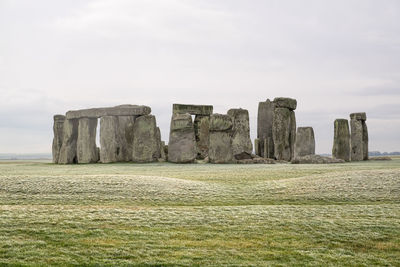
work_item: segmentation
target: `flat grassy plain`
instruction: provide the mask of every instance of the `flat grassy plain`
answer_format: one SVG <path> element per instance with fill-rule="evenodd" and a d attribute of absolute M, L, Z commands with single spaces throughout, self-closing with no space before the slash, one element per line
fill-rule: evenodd
<path fill-rule="evenodd" d="M 400 158 L 395 158 L 391 161 L 374 161 L 354 163 L 323 165 L 296 165 L 286 164 L 264 165 L 222 165 L 202 164 L 180 165 L 165 163 L 143 164 L 127 164 L 55 165 L 47 162 L 9 161 L 0 161 L 0 265 L 20 266 L 65 265 L 95 266 L 110 265 L 157 265 L 161 266 L 178 265 L 224 265 L 247 266 L 261 265 L 294 266 L 314 265 L 325 266 L 400 266 Z"/>

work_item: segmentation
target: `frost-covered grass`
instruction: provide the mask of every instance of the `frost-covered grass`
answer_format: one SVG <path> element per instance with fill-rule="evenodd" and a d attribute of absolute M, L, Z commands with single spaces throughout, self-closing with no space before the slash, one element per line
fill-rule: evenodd
<path fill-rule="evenodd" d="M 399 266 L 400 258 L 400 157 L 391 161 L 367 162 L 327 165 L 217 165 L 205 164 L 177 165 L 165 163 L 155 164 L 129 164 L 55 165 L 45 162 L 8 161 L 0 162 L 0 265 L 159 265 L 340 265 L 385 265 Z"/>

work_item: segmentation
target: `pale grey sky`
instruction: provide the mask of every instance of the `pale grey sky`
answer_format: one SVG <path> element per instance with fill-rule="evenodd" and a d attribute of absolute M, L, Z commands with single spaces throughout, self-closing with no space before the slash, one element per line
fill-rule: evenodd
<path fill-rule="evenodd" d="M 229 108 L 242 107 L 250 111 L 252 139 L 255 139 L 258 102 L 279 96 L 293 97 L 298 100 L 297 126 L 313 126 L 316 134 L 316 153 L 331 153 L 333 137 L 333 122 L 335 118 L 349 118 L 349 112 L 367 111 L 371 150 L 391 151 L 400 150 L 400 0 L 335 0 L 329 1 L 249 0 L 95 0 L 91 1 L 19 0 L 0 0 L 0 153 L 21 153 L 50 152 L 52 137 L 52 115 L 74 109 L 122 104 L 141 104 L 151 106 L 161 128 L 163 140 L 168 140 L 172 103 L 214 104 L 214 112 L 225 113 Z"/>

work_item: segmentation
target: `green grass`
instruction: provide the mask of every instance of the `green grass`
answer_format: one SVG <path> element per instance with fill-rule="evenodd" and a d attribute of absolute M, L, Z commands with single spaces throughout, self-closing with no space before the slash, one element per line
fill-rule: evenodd
<path fill-rule="evenodd" d="M 165 163 L 153 164 L 104 164 L 82 165 L 54 165 L 46 162 L 6 161 L 0 162 L 0 265 L 22 266 L 69 265 L 99 266 L 106 265 L 215 265 L 252 266 L 256 265 L 301 266 L 307 265 L 340 266 L 400 266 L 400 157 L 391 161 L 367 162 L 325 165 L 222 165 L 202 164 L 178 165 Z"/>

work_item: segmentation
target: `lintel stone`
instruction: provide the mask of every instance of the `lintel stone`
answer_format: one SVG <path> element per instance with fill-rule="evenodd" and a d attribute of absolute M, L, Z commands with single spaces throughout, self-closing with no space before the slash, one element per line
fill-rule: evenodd
<path fill-rule="evenodd" d="M 98 118 L 106 116 L 134 116 L 147 115 L 151 113 L 151 108 L 147 106 L 131 105 L 119 105 L 119 106 L 103 108 L 95 108 L 69 111 L 65 114 L 67 119 L 87 118 Z"/>
<path fill-rule="evenodd" d="M 182 113 L 188 113 L 192 115 L 211 115 L 213 112 L 213 106 L 211 105 L 202 105 L 184 104 L 173 104 L 173 114 Z"/>

